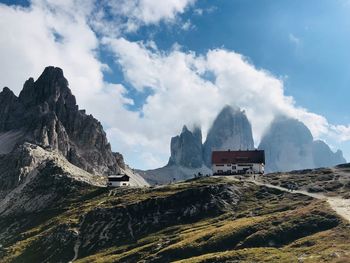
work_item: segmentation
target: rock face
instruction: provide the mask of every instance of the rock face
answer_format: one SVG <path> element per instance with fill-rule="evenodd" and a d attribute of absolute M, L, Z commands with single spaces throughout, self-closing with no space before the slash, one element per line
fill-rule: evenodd
<path fill-rule="evenodd" d="M 340 164 L 346 163 L 346 161 L 341 150 L 338 150 L 338 151 L 334 153 L 326 143 L 320 140 L 317 140 L 313 142 L 313 155 L 314 163 L 315 167 L 329 167 L 334 166 Z"/>
<path fill-rule="evenodd" d="M 81 169 L 70 163 L 60 154 L 56 151 L 46 150 L 36 145 L 25 143 L 15 148 L 11 153 L 4 155 L 0 155 L 0 217 L 6 215 L 20 214 L 26 212 L 39 212 L 51 205 L 56 204 L 67 198 L 69 194 L 75 194 L 78 189 L 84 189 L 84 187 L 99 186 L 106 185 L 106 178 L 101 176 L 91 174 Z"/>
<path fill-rule="evenodd" d="M 213 150 L 223 150 L 254 149 L 254 145 L 251 126 L 244 112 L 238 109 L 234 109 L 227 105 L 219 114 L 210 129 L 205 143 L 202 146 L 202 136 L 200 128 L 196 128 L 190 132 L 185 125 L 180 135 L 171 139 L 171 156 L 167 165 L 161 168 L 145 171 L 140 171 L 140 173 L 146 180 L 152 184 L 163 184 L 175 181 L 189 179 L 199 174 L 206 175 L 212 173 L 211 168 L 211 154 Z"/>
<path fill-rule="evenodd" d="M 266 165 L 265 170 L 266 172 L 287 171 L 325 166 L 330 166 L 345 162 L 345 159 L 343 158 L 341 153 L 333 153 L 325 143 L 318 141 L 313 142 L 313 137 L 309 129 L 301 122 L 297 120 L 285 117 L 279 117 L 274 120 L 269 129 L 262 138 L 259 149 L 265 150 Z"/>
<path fill-rule="evenodd" d="M 171 140 L 171 156 L 168 165 L 176 165 L 191 168 L 197 168 L 202 167 L 203 163 L 202 152 L 202 134 L 200 128 L 195 128 L 193 132 L 189 131 L 186 126 L 184 126 L 182 132 L 179 136 L 173 137 Z"/>
<path fill-rule="evenodd" d="M 191 131 L 185 126 L 184 126 L 180 135 L 176 136 L 172 138 L 170 147 L 171 153 L 168 164 L 166 166 L 156 169 L 144 171 L 138 171 L 142 177 L 146 179 L 151 184 L 165 184 L 181 180 L 186 180 L 192 178 L 197 175 L 200 174 L 204 175 L 211 174 L 211 170 L 203 163 L 202 142 L 202 136 L 200 128 L 196 127 Z"/>
<path fill-rule="evenodd" d="M 108 246 L 110 242 L 121 242 L 143 236 L 149 232 L 159 230 L 160 226 L 165 227 L 174 225 L 174 222 L 179 221 L 184 224 L 193 222 L 197 219 L 206 216 L 213 216 L 222 214 L 224 211 L 232 209 L 239 201 L 239 189 L 235 187 L 222 185 L 199 187 L 195 189 L 186 189 L 169 197 L 140 201 L 138 204 L 129 206 L 117 206 L 112 208 L 102 209 L 97 209 L 85 215 L 84 222 L 84 227 L 81 231 L 82 240 L 82 244 L 86 244 L 81 251 L 81 256 L 86 256 Z M 99 236 L 106 229 L 112 233 L 118 233 L 118 235 L 106 235 L 106 239 L 99 243 Z M 132 233 L 125 223 L 125 218 L 129 218 L 128 224 L 132 226 Z M 92 224 L 97 221 L 101 224 Z M 166 260 L 165 262 L 171 262 Z"/>
<path fill-rule="evenodd" d="M 122 158 L 118 155 L 113 155 L 110 145 L 107 140 L 106 135 L 100 123 L 90 115 L 85 114 L 85 111 L 78 109 L 75 98 L 72 94 L 68 86 L 68 82 L 65 78 L 61 69 L 53 67 L 47 67 L 36 82 L 31 78 L 26 81 L 19 97 L 15 96 L 11 90 L 4 88 L 0 95 L 0 141 L 8 141 L 7 145 L 0 147 L 0 153 L 7 153 L 11 151 L 16 144 L 28 142 L 59 151 L 71 163 L 89 172 L 96 174 L 102 174 L 115 173 L 119 171 L 119 167 L 118 162 L 122 162 Z"/>
<path fill-rule="evenodd" d="M 167 165 L 161 168 L 145 171 L 138 171 L 150 184 L 164 184 L 175 181 L 190 179 L 199 173 L 203 175 L 211 174 L 211 154 L 213 150 L 250 150 L 254 149 L 254 144 L 251 125 L 244 111 L 227 106 L 218 115 L 209 131 L 204 145 L 201 144 L 202 139 L 201 130 L 197 128 L 190 132 L 185 125 L 180 135 L 171 139 L 171 156 Z M 269 129 L 262 138 L 259 149 L 265 150 L 265 157 L 266 163 L 265 172 L 287 171 L 312 168 L 332 166 L 346 162 L 341 151 L 332 152 L 328 145 L 321 141 L 314 141 L 310 130 L 301 122 L 297 120 L 285 117 L 279 117 L 274 120 Z"/>
<path fill-rule="evenodd" d="M 213 150 L 240 150 L 254 149 L 254 144 L 251 125 L 246 116 L 245 112 L 239 109 L 235 109 L 229 106 L 225 106 L 219 114 L 215 120 L 209 132 L 203 147 L 203 156 L 205 164 L 209 167 L 211 167 L 211 154 Z"/>

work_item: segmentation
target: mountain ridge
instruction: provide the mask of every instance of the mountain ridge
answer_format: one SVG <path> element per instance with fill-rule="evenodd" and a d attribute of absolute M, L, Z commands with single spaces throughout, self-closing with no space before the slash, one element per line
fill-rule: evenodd
<path fill-rule="evenodd" d="M 254 149 L 254 144 L 252 128 L 244 110 L 226 105 L 220 112 L 213 122 L 204 143 L 201 143 L 202 139 L 201 132 L 199 128 L 194 127 L 193 131 L 188 130 L 186 124 L 179 135 L 172 137 L 170 145 L 170 156 L 168 164 L 166 166 L 145 171 L 138 170 L 150 183 L 155 184 L 159 183 L 163 184 L 179 180 L 185 180 L 196 176 L 199 174 L 204 175 L 211 174 L 211 152 L 214 150 L 250 150 Z M 334 166 L 343 163 L 347 163 L 341 151 L 333 152 L 325 142 L 318 140 L 314 140 L 310 130 L 301 122 L 295 119 L 285 116 L 279 116 L 273 121 L 268 129 L 263 136 L 258 148 L 265 151 L 266 159 L 265 172 L 269 172 L 286 171 L 311 168 Z"/>
<path fill-rule="evenodd" d="M 266 160 L 266 172 L 279 172 L 312 168 L 333 166 L 346 162 L 340 150 L 336 153 L 332 152 L 328 145 L 324 142 L 317 140 L 315 141 L 309 129 L 301 122 L 295 119 L 284 116 L 281 116 L 274 119 L 269 128 L 262 137 L 259 147 L 259 149 L 265 150 Z"/>
<path fill-rule="evenodd" d="M 121 158 L 112 153 L 111 147 L 107 139 L 106 135 L 100 122 L 94 119 L 92 115 L 87 115 L 84 110 L 79 110 L 76 100 L 68 86 L 68 82 L 64 77 L 62 69 L 50 66 L 46 68 L 36 82 L 32 77 L 26 81 L 18 97 L 8 88 L 4 88 L 0 95 L 0 137 L 0 141 L 5 141 L 5 137 L 10 137 L 15 140 L 7 145 L 6 149 L 2 148 L 0 152 L 7 153 L 12 150 L 15 145 L 24 142 L 28 142 L 58 150 L 68 161 L 89 172 L 99 174 L 105 174 L 118 173 L 120 168 L 118 162 Z"/>
<path fill-rule="evenodd" d="M 170 147 L 170 157 L 167 165 L 160 168 L 144 171 L 139 170 L 139 173 L 152 184 L 164 184 L 175 181 L 189 179 L 198 176 L 212 175 L 211 166 L 211 152 L 214 150 L 226 150 L 253 149 L 254 147 L 251 124 L 247 118 L 245 112 L 231 106 L 226 105 L 217 116 L 212 125 L 205 142 L 202 144 L 202 133 L 200 128 L 196 126 L 190 131 L 185 124 L 180 134 L 171 138 Z"/>

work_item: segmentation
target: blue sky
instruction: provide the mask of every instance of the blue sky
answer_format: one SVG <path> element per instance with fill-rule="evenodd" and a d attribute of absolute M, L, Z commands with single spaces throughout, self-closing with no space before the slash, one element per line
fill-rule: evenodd
<path fill-rule="evenodd" d="M 225 70 L 215 64 L 221 57 L 221 51 L 233 56 L 239 54 L 246 65 L 252 66 L 246 71 L 269 72 L 264 75 L 266 82 L 260 84 L 266 89 L 266 93 L 283 90 L 284 94 L 276 104 L 281 105 L 276 110 L 271 103 L 266 106 L 266 114 L 258 117 L 271 121 L 271 114 L 285 113 L 304 121 L 312 131 L 315 137 L 325 140 L 336 149 L 340 147 L 350 160 L 350 108 L 348 102 L 350 91 L 350 2 L 345 0 L 183 0 L 182 3 L 172 7 L 151 6 L 152 15 L 157 18 L 147 17 L 141 11 L 138 13 L 127 9 L 129 3 L 133 3 L 133 9 L 139 8 L 141 1 L 115 1 L 127 7 L 122 15 L 108 0 L 101 3 L 91 0 L 84 2 L 84 8 L 73 4 L 53 4 L 50 0 L 29 1 L 0 1 L 12 6 L 2 11 L 9 14 L 9 17 L 26 16 L 25 12 L 33 12 L 33 17 L 42 16 L 35 25 L 38 25 L 43 21 L 57 20 L 60 13 L 59 19 L 68 22 L 61 27 L 53 22 L 53 25 L 43 25 L 43 32 L 51 32 L 62 36 L 61 43 L 56 39 L 42 39 L 52 44 L 52 52 L 59 55 L 33 63 L 33 55 L 24 42 L 23 47 L 17 47 L 27 60 L 19 61 L 13 67 L 28 68 L 23 77 L 37 74 L 45 63 L 60 65 L 73 80 L 70 82 L 77 85 L 72 88 L 79 102 L 103 122 L 114 149 L 124 153 L 128 162 L 136 168 L 153 168 L 167 162 L 170 137 L 176 135 L 183 124 L 200 123 L 205 131 L 220 108 L 218 100 L 207 114 L 208 109 L 200 110 L 198 118 L 187 118 L 188 113 L 184 109 L 189 105 L 181 105 L 181 98 L 170 100 L 170 95 L 177 86 L 164 80 L 164 69 L 169 63 L 175 60 L 179 63 L 186 61 L 189 72 L 189 82 L 193 81 L 196 86 L 200 81 L 209 86 L 213 83 L 220 91 L 230 87 L 222 88 L 214 79 L 225 79 L 225 83 L 232 81 L 232 89 L 242 89 L 242 92 L 250 92 L 250 87 L 240 86 L 242 82 L 239 75 L 238 78 L 226 75 Z M 74 78 L 76 69 L 67 67 L 73 58 L 59 56 L 63 50 L 74 49 L 79 50 L 77 43 L 88 44 L 81 66 L 91 66 L 91 72 L 97 68 L 102 79 L 86 76 L 86 83 L 97 83 L 96 89 L 110 94 L 111 85 L 117 85 L 118 93 L 113 101 L 123 105 L 108 116 L 96 106 L 91 106 L 91 98 L 76 87 L 83 81 Z M 169 118 L 175 119 L 171 125 L 163 120 L 155 105 L 149 105 L 158 99 L 169 100 L 165 105 L 158 105 L 158 108 L 176 105 L 183 111 L 182 115 L 171 110 Z M 275 89 L 266 88 L 270 74 L 277 81 Z M 258 141 L 265 127 L 259 128 L 259 120 L 255 121 L 257 130 L 255 138 Z M 252 106 L 251 115 L 258 110 L 245 101 L 237 106 L 249 109 Z M 106 15 L 101 21 L 96 21 L 97 9 Z M 254 96 L 261 96 L 260 100 L 264 100 L 264 92 L 254 90 Z M 67 24 L 72 32 L 83 32 L 74 36 L 68 35 Z M 162 140 L 156 141 L 160 136 L 151 127 L 163 132 Z M 288 95 L 294 98 L 294 102 L 283 102 Z M 133 130 L 144 130 L 147 135 L 139 134 Z M 137 66 L 138 59 L 147 69 Z M 201 68 L 206 68 L 205 74 L 198 74 Z M 118 116 L 136 113 L 124 119 Z M 2 46 L 3 52 L 14 47 Z M 18 11 L 17 4 L 27 9 Z M 16 9 L 16 13 L 10 14 L 9 8 Z M 156 153 L 157 147 L 162 149 L 161 154 Z M 125 29 L 127 26 L 133 26 L 132 30 Z M 73 14 L 74 8 L 80 11 Z M 126 127 L 124 131 L 118 124 Z M 234 57 L 228 63 L 234 63 Z M 107 65 L 108 70 L 100 66 Z M 72 16 L 79 16 L 70 21 Z M 212 81 L 207 76 L 214 76 Z M 18 85 L 16 81 L 8 82 Z"/>
<path fill-rule="evenodd" d="M 349 50 L 350 38 L 350 22 L 349 15 L 350 7 L 340 1 L 325 0 L 287 1 L 265 0 L 261 1 L 249 0 L 219 0 L 215 1 L 202 1 L 195 6 L 204 10 L 213 9 L 203 16 L 194 15 L 193 8 L 181 17 L 184 21 L 190 19 L 194 29 L 185 32 L 176 27 L 170 29 L 167 25 L 145 28 L 136 34 L 132 34 L 127 37 L 132 40 L 145 40 L 150 34 L 160 48 L 164 50 L 170 49 L 175 42 L 179 43 L 185 50 L 193 50 L 199 53 L 204 53 L 209 49 L 221 47 L 238 52 L 249 58 L 256 67 L 266 69 L 278 76 L 287 77 L 285 81 L 286 93 L 292 95 L 298 103 L 313 111 L 328 117 L 332 122 L 341 123 L 350 121 L 348 98 L 346 94 L 350 95 L 350 54 Z"/>

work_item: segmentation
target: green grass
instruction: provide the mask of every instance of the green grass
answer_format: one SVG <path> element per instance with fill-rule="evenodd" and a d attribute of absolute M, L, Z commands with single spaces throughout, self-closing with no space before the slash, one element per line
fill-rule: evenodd
<path fill-rule="evenodd" d="M 350 227 L 330 209 L 327 203 L 304 196 L 281 192 L 277 190 L 256 186 L 250 183 L 230 182 L 223 178 L 204 178 L 157 188 L 116 189 L 112 191 L 105 188 L 90 188 L 82 189 L 67 199 L 57 207 L 52 208 L 44 213 L 25 215 L 22 219 L 25 223 L 15 232 L 16 238 L 7 240 L 0 262 L 40 262 L 40 259 L 52 257 L 51 263 L 60 256 L 68 259 L 72 257 L 75 238 L 72 234 L 74 229 L 78 229 L 84 216 L 98 209 L 102 211 L 119 211 L 114 209 L 119 207 L 123 209 L 134 209 L 149 204 L 149 200 L 164 200 L 161 202 L 155 201 L 154 205 L 166 202 L 179 202 L 178 207 L 181 208 L 183 204 L 178 198 L 179 194 L 190 192 L 198 193 L 214 185 L 232 187 L 238 191 L 240 200 L 236 205 L 230 205 L 219 213 L 213 214 L 208 212 L 185 222 L 174 219 L 165 226 L 149 227 L 145 224 L 146 231 L 132 239 L 118 240 L 118 233 L 110 232 L 113 239 L 94 251 L 84 249 L 83 258 L 79 258 L 76 262 L 136 262 L 144 260 L 148 262 L 223 262 L 227 261 L 252 262 L 303 262 L 339 262 L 350 255 Z M 0 227 L 6 228 L 19 218 L 0 220 Z M 102 223 L 101 218 L 85 223 L 90 226 Z"/>

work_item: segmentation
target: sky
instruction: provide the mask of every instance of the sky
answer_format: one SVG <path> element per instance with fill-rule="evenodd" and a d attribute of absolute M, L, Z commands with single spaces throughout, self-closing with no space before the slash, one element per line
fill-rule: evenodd
<path fill-rule="evenodd" d="M 170 154 L 170 138 L 179 134 L 183 125 L 201 126 L 204 137 L 217 114 L 227 104 L 240 107 L 245 110 L 253 128 L 253 134 L 256 146 L 275 116 L 284 115 L 298 119 L 308 126 L 315 139 L 325 140 L 333 150 L 341 149 L 346 159 L 350 161 L 350 51 L 350 0 L 200 0 L 63 0 L 59 1 L 49 0 L 0 0 L 0 87 L 7 86 L 18 94 L 25 80 L 31 77 L 38 78 L 45 67 L 51 65 L 62 68 L 80 107 L 101 121 L 114 151 L 121 152 L 129 166 L 146 170 L 166 165 Z"/>

